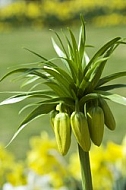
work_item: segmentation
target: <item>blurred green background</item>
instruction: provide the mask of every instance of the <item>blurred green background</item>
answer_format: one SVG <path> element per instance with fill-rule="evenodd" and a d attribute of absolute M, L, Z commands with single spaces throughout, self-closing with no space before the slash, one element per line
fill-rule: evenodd
<path fill-rule="evenodd" d="M 79 27 L 79 14 L 83 12 L 87 25 L 87 44 L 94 45 L 95 48 L 88 48 L 87 52 L 90 57 L 105 43 L 116 36 L 126 37 L 126 18 L 125 14 L 126 6 L 126 2 L 122 0 L 118 1 L 111 1 L 111 6 L 108 7 L 108 1 L 93 1 L 92 3 L 89 1 L 67 1 L 46 1 L 48 0 L 38 1 L 13 1 L 13 3 L 3 5 L 1 0 L 0 9 L 0 78 L 11 69 L 15 68 L 24 63 L 32 63 L 40 60 L 39 58 L 25 50 L 22 48 L 24 47 L 28 48 L 48 58 L 52 58 L 56 55 L 52 47 L 51 38 L 54 34 L 49 29 L 51 28 L 60 33 L 60 27 L 67 33 L 66 26 L 70 26 L 73 30 L 76 35 Z M 50 126 L 49 116 L 42 116 L 28 125 L 9 146 L 8 149 L 12 151 L 17 158 L 24 158 L 28 148 L 29 148 L 29 141 L 31 136 L 38 135 L 44 130 L 48 131 L 51 137 L 54 135 Z M 23 118 L 25 118 L 28 112 L 28 110 L 19 115 L 18 113 L 25 103 L 25 102 L 16 104 L 1 106 L 0 109 L 0 142 L 6 144 L 8 143 L 14 133 L 17 129 Z M 125 119 L 126 111 L 126 107 L 110 102 L 109 103 L 116 119 L 117 125 L 116 129 L 113 133 L 105 128 L 104 143 L 109 140 L 120 143 L 124 136 L 126 131 L 126 124 Z M 121 45 L 114 53 L 106 66 L 104 74 L 126 70 L 126 45 Z M 11 90 L 20 90 L 20 83 L 13 81 L 13 77 L 9 77 L 0 83 L 0 92 Z M 8 96 L 4 93 L 0 93 L 0 102 Z M 126 89 L 118 90 L 118 93 L 125 96 L 126 94 Z M 119 83 L 126 83 L 126 76 L 118 80 Z M 119 13 L 123 10 L 122 14 Z"/>

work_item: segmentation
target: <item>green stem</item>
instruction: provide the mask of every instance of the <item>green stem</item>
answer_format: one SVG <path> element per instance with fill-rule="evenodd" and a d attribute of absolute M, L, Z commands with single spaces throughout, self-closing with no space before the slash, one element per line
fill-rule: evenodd
<path fill-rule="evenodd" d="M 82 151 L 84 150 L 79 146 L 81 145 L 78 145 L 79 153 L 79 155 L 81 167 L 82 183 L 82 189 L 85 190 L 93 190 L 92 180 L 91 173 L 90 163 L 89 152 Z"/>

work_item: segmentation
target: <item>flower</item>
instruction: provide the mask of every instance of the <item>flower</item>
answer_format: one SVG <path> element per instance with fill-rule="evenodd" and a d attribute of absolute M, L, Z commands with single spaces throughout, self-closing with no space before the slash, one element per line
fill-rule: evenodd
<path fill-rule="evenodd" d="M 28 152 L 27 160 L 28 166 L 29 169 L 38 175 L 42 175 L 46 176 L 46 175 L 50 176 L 50 182 L 55 188 L 60 187 L 63 185 L 64 181 L 63 179 L 65 178 L 67 174 L 67 170 L 64 167 L 66 164 L 62 157 L 59 154 L 56 149 L 57 149 L 56 143 L 54 139 L 50 139 L 47 133 L 45 132 L 41 134 L 41 137 L 36 137 L 32 138 L 30 142 L 31 146 L 31 151 Z"/>
<path fill-rule="evenodd" d="M 120 104 L 126 105 L 126 98 L 120 95 L 109 92 L 116 88 L 120 88 L 126 86 L 121 84 L 106 85 L 109 81 L 126 75 L 126 71 L 116 73 L 103 77 L 102 74 L 105 66 L 108 60 L 117 47 L 121 44 L 126 44 L 124 40 L 119 37 L 114 38 L 101 47 L 90 59 L 86 52 L 86 36 L 85 23 L 82 14 L 80 17 L 81 21 L 81 25 L 79 33 L 79 40 L 77 41 L 71 29 L 68 29 L 70 39 L 65 35 L 64 35 L 67 42 L 67 49 L 62 40 L 56 31 L 55 33 L 60 43 L 60 46 L 52 39 L 53 46 L 59 58 L 49 60 L 38 54 L 30 50 L 28 50 L 42 59 L 39 64 L 35 64 L 32 68 L 30 63 L 29 67 L 19 68 L 11 71 L 4 76 L 1 81 L 11 74 L 18 73 L 22 73 L 23 80 L 26 76 L 29 79 L 23 84 L 26 85 L 33 83 L 35 83 L 31 89 L 26 92 L 17 93 L 9 98 L 1 102 L 0 105 L 16 103 L 26 99 L 27 98 L 37 98 L 37 103 L 32 102 L 23 108 L 35 106 L 34 110 L 32 110 L 20 125 L 17 132 L 15 133 L 10 142 L 10 144 L 18 134 L 28 123 L 42 115 L 51 113 L 53 111 L 58 111 L 57 115 L 54 118 L 54 125 L 53 127 L 57 145 L 61 154 L 65 155 L 69 149 L 71 141 L 71 133 L 73 132 L 78 145 L 82 174 L 82 183 L 83 189 L 92 189 L 92 181 L 90 173 L 89 157 L 89 153 L 91 145 L 91 141 L 98 146 L 100 146 L 102 142 L 104 130 L 104 124 L 111 130 L 115 129 L 115 124 L 111 129 L 109 125 L 113 124 L 114 118 L 106 101 L 107 99 Z M 46 134 L 42 143 L 39 139 L 35 139 L 32 143 L 34 149 L 30 152 L 28 157 L 29 167 L 37 173 L 42 175 L 50 172 L 51 177 L 57 180 L 54 186 L 61 186 L 61 184 L 66 172 L 64 165 L 59 162 L 58 158 L 53 156 L 55 152 L 53 150 L 55 146 L 54 143 L 48 143 L 48 138 Z M 98 169 L 103 176 L 102 181 L 103 185 L 103 189 L 106 189 L 106 183 L 108 188 L 111 188 L 111 185 L 107 179 L 108 174 L 111 180 L 111 172 L 106 168 L 106 164 L 103 160 L 103 154 L 101 159 L 98 155 L 99 161 L 98 165 L 94 165 L 94 172 Z M 57 59 L 63 63 L 62 67 L 53 62 Z M 114 146 L 110 146 L 108 148 L 113 149 L 116 156 L 118 154 L 115 150 Z M 45 84 L 46 89 L 41 88 L 40 83 Z M 96 186 L 101 183 L 98 177 Z M 72 117 L 73 113 L 77 113 L 77 117 Z M 95 154 L 93 161 L 97 158 Z M 12 182 L 14 177 L 16 176 L 12 175 Z M 58 178 L 60 175 L 60 181 Z"/>

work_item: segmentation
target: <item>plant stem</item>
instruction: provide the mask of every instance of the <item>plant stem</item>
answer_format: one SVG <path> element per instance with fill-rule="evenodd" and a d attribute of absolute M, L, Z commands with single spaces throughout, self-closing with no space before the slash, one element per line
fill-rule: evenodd
<path fill-rule="evenodd" d="M 82 189 L 85 190 L 93 190 L 92 179 L 91 172 L 90 163 L 89 152 L 82 151 L 84 150 L 79 146 L 81 145 L 78 145 L 79 153 L 80 163 L 81 167 L 82 183 Z"/>

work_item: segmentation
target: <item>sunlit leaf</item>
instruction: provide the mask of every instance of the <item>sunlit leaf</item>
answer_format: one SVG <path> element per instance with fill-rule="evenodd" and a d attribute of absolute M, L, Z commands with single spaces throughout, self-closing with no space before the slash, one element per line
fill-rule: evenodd
<path fill-rule="evenodd" d="M 126 105 L 126 97 L 120 96 L 122 95 L 114 94 L 109 92 L 101 91 L 94 91 L 104 98 L 108 99 L 114 102 L 124 105 Z"/>
<path fill-rule="evenodd" d="M 2 105 L 10 104 L 13 104 L 24 100 L 29 97 L 29 95 L 25 96 L 27 95 L 15 95 L 17 96 L 13 96 L 11 97 L 6 99 L 0 103 L 0 107 Z"/>
<path fill-rule="evenodd" d="M 54 81 L 57 81 L 55 83 L 60 86 L 60 89 L 61 87 L 63 91 L 67 94 L 69 94 L 69 81 L 67 84 L 67 82 L 61 74 L 52 68 L 48 67 L 44 67 L 44 70 L 49 73 L 53 78 L 54 76 Z"/>
<path fill-rule="evenodd" d="M 104 91 L 107 91 L 120 88 L 126 88 L 126 84 L 115 84 L 111 85 L 103 86 L 96 88 L 96 90 Z"/>
<path fill-rule="evenodd" d="M 98 83 L 97 86 L 100 86 L 110 81 L 121 77 L 126 76 L 126 71 L 121 72 L 115 73 L 105 77 L 101 78 Z"/>
<path fill-rule="evenodd" d="M 37 118 L 42 115 L 47 114 L 55 108 L 56 104 L 57 103 L 52 103 L 48 104 L 50 103 L 46 104 L 48 103 L 44 103 L 40 105 L 31 112 L 21 124 L 18 129 L 16 133 L 14 135 L 10 141 L 7 146 L 14 140 L 21 130 L 25 128 L 27 124 Z"/>
<path fill-rule="evenodd" d="M 26 92 L 22 92 L 19 94 L 14 95 L 6 99 L 1 102 L 0 101 L 0 105 L 12 104 L 20 102 L 28 98 L 34 97 L 32 98 L 48 98 L 53 97 L 55 96 L 54 92 L 46 90 L 41 90 L 43 91 L 38 91 Z"/>
<path fill-rule="evenodd" d="M 63 43 L 60 37 L 57 32 L 54 31 L 54 32 L 58 39 L 61 45 L 66 56 L 67 58 L 68 56 L 68 55 Z"/>
<path fill-rule="evenodd" d="M 56 52 L 59 57 L 62 57 L 66 58 L 66 55 L 65 54 L 56 43 L 54 39 L 52 37 L 52 40 L 53 46 Z"/>
<path fill-rule="evenodd" d="M 69 93 L 67 92 L 66 91 L 62 86 L 53 81 L 48 81 L 43 84 L 45 84 L 51 88 L 57 95 L 61 97 L 68 96 L 69 98 Z"/>
<path fill-rule="evenodd" d="M 101 48 L 100 48 L 92 58 L 89 63 L 85 69 L 85 74 L 90 67 L 92 63 L 93 64 L 96 59 L 97 61 L 97 58 L 101 56 L 112 47 L 113 49 L 113 45 L 114 45 L 122 38 L 119 37 L 117 37 L 111 40 L 107 43 Z"/>

